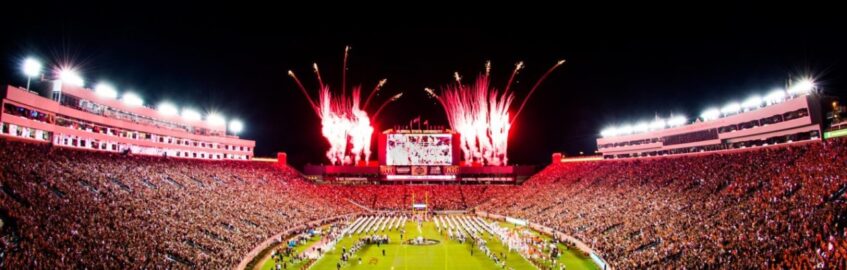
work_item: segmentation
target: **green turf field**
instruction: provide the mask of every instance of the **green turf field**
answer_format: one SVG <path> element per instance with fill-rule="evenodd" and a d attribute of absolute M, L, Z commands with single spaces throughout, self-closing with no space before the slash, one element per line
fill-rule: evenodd
<path fill-rule="evenodd" d="M 393 231 L 385 232 L 390 238 L 390 244 L 380 246 L 372 245 L 365 246 L 346 264 L 342 263 L 342 269 L 372 269 L 383 270 L 432 269 L 503 269 L 474 247 L 474 255 L 470 254 L 471 244 L 462 244 L 439 234 L 433 222 L 424 222 L 420 234 L 416 223 L 410 221 L 405 224 L 406 234 L 403 240 L 419 236 L 440 241 L 439 244 L 427 246 L 416 246 L 400 244 L 400 231 Z M 350 248 L 362 235 L 347 236 L 338 243 L 333 250 L 327 253 L 308 269 L 316 270 L 336 270 L 336 264 L 340 261 L 341 247 Z M 507 253 L 506 269 L 538 269 L 522 257 L 516 252 L 509 253 L 507 248 L 495 237 L 488 237 L 486 234 L 485 239 L 489 248 L 496 254 Z M 598 269 L 589 258 L 572 251 L 564 251 L 559 261 L 565 264 L 567 269 Z M 273 269 L 273 260 L 267 260 L 262 265 L 262 269 Z M 298 251 L 304 250 L 317 241 L 312 241 L 297 248 Z M 300 265 L 288 266 L 288 269 L 300 269 Z M 382 249 L 386 252 L 386 256 L 382 256 Z M 362 264 L 357 262 L 361 256 Z"/>

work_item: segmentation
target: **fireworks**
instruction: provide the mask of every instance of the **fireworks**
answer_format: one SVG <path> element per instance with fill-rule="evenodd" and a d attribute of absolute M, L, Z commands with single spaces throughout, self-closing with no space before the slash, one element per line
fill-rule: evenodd
<path fill-rule="evenodd" d="M 514 94 L 509 90 L 516 75 L 524 67 L 522 62 L 517 63 L 504 90 L 500 91 L 490 86 L 490 61 L 485 64 L 485 73 L 478 76 L 474 84 L 462 84 L 462 78 L 458 72 L 454 73 L 455 84 L 447 85 L 439 95 L 433 90 L 426 87 L 425 91 L 438 100 L 445 110 L 450 126 L 461 135 L 460 143 L 464 156 L 464 160 L 469 163 L 479 163 L 489 165 L 506 165 L 508 161 L 507 153 L 508 145 L 508 137 L 511 126 L 525 106 L 527 101 L 546 77 L 565 61 L 563 60 L 558 62 L 552 67 L 537 81 L 521 104 L 516 114 L 510 118 L 509 109 L 515 99 Z"/>
<path fill-rule="evenodd" d="M 352 87 L 351 96 L 347 97 L 346 82 L 346 69 L 349 47 L 346 46 L 343 66 L 341 94 L 334 94 L 330 89 L 329 85 L 323 83 L 317 63 L 312 64 L 319 87 L 319 98 L 316 104 L 304 86 L 292 71 L 288 72 L 307 99 L 310 105 L 321 120 L 322 128 L 322 134 L 330 144 L 330 148 L 326 154 L 331 163 L 344 165 L 355 164 L 362 160 L 366 161 L 370 159 L 371 151 L 371 140 L 374 129 L 371 124 L 386 105 L 400 98 L 402 93 L 396 95 L 385 101 L 371 119 L 366 111 L 371 100 L 386 82 L 386 79 L 380 80 L 363 105 L 361 101 L 361 86 Z"/>

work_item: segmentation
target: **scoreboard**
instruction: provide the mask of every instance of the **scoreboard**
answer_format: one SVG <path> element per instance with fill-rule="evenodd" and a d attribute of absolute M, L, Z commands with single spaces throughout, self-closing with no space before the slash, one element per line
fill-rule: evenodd
<path fill-rule="evenodd" d="M 457 166 L 461 157 L 461 151 L 459 143 L 459 134 L 448 130 L 387 130 L 380 135 L 378 143 L 379 153 L 380 174 L 385 176 L 385 180 L 442 180 L 446 181 L 455 180 L 459 170 Z"/>
<path fill-rule="evenodd" d="M 452 150 L 452 134 L 387 134 L 386 151 L 386 165 L 393 166 L 438 166 L 451 165 L 453 161 Z"/>

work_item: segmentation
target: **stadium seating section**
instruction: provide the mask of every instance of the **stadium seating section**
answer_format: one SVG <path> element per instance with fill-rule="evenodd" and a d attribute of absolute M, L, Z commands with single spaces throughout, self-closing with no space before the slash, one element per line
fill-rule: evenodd
<path fill-rule="evenodd" d="M 250 249 L 274 234 L 310 221 L 372 209 L 391 210 L 407 209 L 410 201 L 427 201 L 433 209 L 475 209 L 538 222 L 583 240 L 617 269 L 672 268 L 804 268 L 847 269 L 847 257 L 845 191 L 847 187 L 847 143 L 840 139 L 736 152 L 665 158 L 552 164 L 519 186 L 483 185 L 409 186 L 405 185 L 361 186 L 317 185 L 307 182 L 295 170 L 260 162 L 194 161 L 71 150 L 51 146 L 0 140 L 0 268 L 19 269 L 46 268 L 180 268 L 221 269 L 234 267 Z"/>

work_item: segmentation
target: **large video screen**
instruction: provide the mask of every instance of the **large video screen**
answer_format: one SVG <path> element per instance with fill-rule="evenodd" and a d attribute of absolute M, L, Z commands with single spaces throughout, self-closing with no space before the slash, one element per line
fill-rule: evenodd
<path fill-rule="evenodd" d="M 396 166 L 414 166 L 427 165 L 436 166 L 451 165 L 453 157 L 452 152 L 452 135 L 448 134 L 389 134 L 386 143 L 386 152 L 387 165 Z"/>

